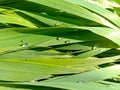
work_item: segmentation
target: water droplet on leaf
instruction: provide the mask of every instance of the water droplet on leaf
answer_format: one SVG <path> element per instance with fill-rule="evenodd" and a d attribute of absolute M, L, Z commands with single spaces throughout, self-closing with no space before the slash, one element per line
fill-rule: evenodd
<path fill-rule="evenodd" d="M 65 12 L 61 10 L 58 12 L 62 13 Z"/>
<path fill-rule="evenodd" d="M 60 40 L 64 39 L 62 38 L 64 37 L 58 37 L 55 39 Z"/>
<path fill-rule="evenodd" d="M 117 79 L 115 78 L 112 80 L 117 81 Z"/>
<path fill-rule="evenodd" d="M 58 26 L 62 23 L 57 22 L 56 24 L 55 22 L 55 26 Z"/>
<path fill-rule="evenodd" d="M 101 49 L 98 51 L 102 52 L 105 50 Z"/>
<path fill-rule="evenodd" d="M 28 43 L 24 43 L 19 46 L 25 47 L 28 46 Z"/>
<path fill-rule="evenodd" d="M 25 59 L 25 61 L 28 61 L 30 59 Z"/>
<path fill-rule="evenodd" d="M 32 80 L 29 82 L 33 83 L 37 81 L 36 80 Z"/>
<path fill-rule="evenodd" d="M 21 40 L 21 42 L 25 42 L 25 40 Z"/>
<path fill-rule="evenodd" d="M 70 40 L 66 40 L 65 42 L 66 44 L 70 43 Z"/>
<path fill-rule="evenodd" d="M 77 81 L 77 83 L 84 83 L 84 81 Z"/>
<path fill-rule="evenodd" d="M 47 15 L 47 13 L 45 12 L 43 12 L 40 14 Z"/>
<path fill-rule="evenodd" d="M 96 45 L 92 46 L 92 50 L 98 49 L 98 47 L 99 46 Z"/>

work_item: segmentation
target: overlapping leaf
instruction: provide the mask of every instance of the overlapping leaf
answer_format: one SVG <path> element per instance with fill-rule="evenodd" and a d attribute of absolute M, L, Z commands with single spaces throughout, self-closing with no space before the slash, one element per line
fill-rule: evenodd
<path fill-rule="evenodd" d="M 86 90 L 119 90 L 119 85 L 113 82 L 107 81 L 102 81 L 116 76 L 120 74 L 119 72 L 120 66 L 114 64 L 119 64 L 119 56 L 120 51 L 119 49 L 120 43 L 119 38 L 120 40 L 120 26 L 119 7 L 111 9 L 111 11 L 106 8 L 101 7 L 85 1 L 86 0 L 25 0 L 1 0 L 0 3 L 0 64 L 0 79 L 1 81 L 0 88 L 6 90 L 30 90 L 32 89 L 37 90 L 41 89 L 46 90 L 52 90 L 60 88 L 62 89 L 81 90 L 79 89 Z M 29 81 L 24 83 L 4 82 L 6 81 Z M 105 63 L 111 63 L 116 66 L 109 66 Z M 107 68 L 102 68 L 101 64 L 105 64 Z M 42 81 L 40 82 L 35 82 L 35 80 Z M 119 4 L 118 0 L 112 0 L 117 2 Z M 110 56 L 106 59 L 105 56 Z M 97 70 L 91 70 L 95 68 Z M 74 73 L 76 75 L 70 75 Z M 113 56 L 111 56 L 111 51 Z M 119 55 L 115 57 L 114 55 Z M 98 58 L 103 57 L 105 58 Z"/>

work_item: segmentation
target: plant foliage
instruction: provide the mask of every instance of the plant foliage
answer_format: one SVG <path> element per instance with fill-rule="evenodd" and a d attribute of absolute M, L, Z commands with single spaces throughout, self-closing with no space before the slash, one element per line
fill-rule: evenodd
<path fill-rule="evenodd" d="M 3 90 L 65 90 L 119 90 L 120 74 L 119 70 L 120 70 L 119 60 L 120 56 L 120 11 L 120 0 L 0 0 L 0 89 Z"/>

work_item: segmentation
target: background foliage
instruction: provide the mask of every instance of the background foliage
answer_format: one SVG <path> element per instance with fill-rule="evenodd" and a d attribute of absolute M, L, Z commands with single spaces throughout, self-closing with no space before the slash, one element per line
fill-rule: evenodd
<path fill-rule="evenodd" d="M 0 89 L 3 90 L 57 90 L 105 90 L 119 90 L 120 86 L 119 84 L 120 80 L 120 64 L 119 66 L 120 60 L 120 47 L 119 49 L 120 43 L 120 1 L 118 0 L 0 0 Z"/>

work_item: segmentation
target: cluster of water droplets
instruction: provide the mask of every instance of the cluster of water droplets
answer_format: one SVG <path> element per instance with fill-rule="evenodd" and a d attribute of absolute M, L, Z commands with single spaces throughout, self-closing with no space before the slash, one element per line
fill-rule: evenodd
<path fill-rule="evenodd" d="M 59 41 L 64 39 L 64 37 L 60 36 L 61 37 L 57 37 L 56 40 L 60 40 Z M 64 42 L 65 44 L 69 44 L 70 42 L 70 40 L 65 40 Z"/>
<path fill-rule="evenodd" d="M 93 45 L 91 48 L 91 50 L 99 50 L 99 52 L 103 52 L 105 50 L 98 45 Z"/>
<path fill-rule="evenodd" d="M 29 43 L 25 42 L 25 40 L 21 40 L 21 45 L 19 46 L 25 47 L 29 45 L 27 44 Z"/>

